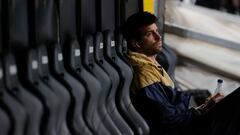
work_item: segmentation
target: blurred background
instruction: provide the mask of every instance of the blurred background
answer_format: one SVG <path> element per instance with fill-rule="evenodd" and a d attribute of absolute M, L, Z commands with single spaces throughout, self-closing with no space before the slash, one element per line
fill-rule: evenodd
<path fill-rule="evenodd" d="M 239 14 L 240 8 L 240 0 L 168 0 L 164 1 L 152 0 L 144 0 L 144 10 L 152 12 L 160 18 L 160 22 L 159 25 L 162 33 L 165 46 L 169 46 L 177 54 L 177 62 L 174 73 L 175 79 L 183 89 L 209 89 L 212 94 L 216 86 L 216 82 L 219 77 L 224 80 L 223 88 L 226 95 L 228 94 L 238 87 L 240 83 L 240 71 L 238 70 L 240 66 L 240 18 Z"/>

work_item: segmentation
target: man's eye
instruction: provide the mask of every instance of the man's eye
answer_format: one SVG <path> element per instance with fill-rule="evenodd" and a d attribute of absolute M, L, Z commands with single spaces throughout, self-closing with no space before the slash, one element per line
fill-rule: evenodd
<path fill-rule="evenodd" d="M 147 35 L 145 36 L 150 36 L 151 34 L 151 32 L 149 32 L 145 34 Z"/>

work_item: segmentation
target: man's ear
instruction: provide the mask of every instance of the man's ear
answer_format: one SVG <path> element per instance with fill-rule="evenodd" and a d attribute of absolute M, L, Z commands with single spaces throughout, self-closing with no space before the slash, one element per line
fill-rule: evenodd
<path fill-rule="evenodd" d="M 139 49 L 141 48 L 141 46 L 139 42 L 135 40 L 132 40 L 131 43 L 134 48 Z"/>

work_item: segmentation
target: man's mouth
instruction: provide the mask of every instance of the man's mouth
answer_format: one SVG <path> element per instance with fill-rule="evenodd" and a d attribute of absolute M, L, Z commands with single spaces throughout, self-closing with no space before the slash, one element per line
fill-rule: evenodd
<path fill-rule="evenodd" d="M 160 47 L 162 47 L 162 42 L 157 42 L 156 45 Z"/>

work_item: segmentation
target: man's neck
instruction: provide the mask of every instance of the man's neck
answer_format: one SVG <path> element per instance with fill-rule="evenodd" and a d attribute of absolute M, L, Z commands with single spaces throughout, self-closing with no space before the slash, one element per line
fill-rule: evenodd
<path fill-rule="evenodd" d="M 156 55 L 151 55 L 153 56 L 147 56 L 151 61 L 155 62 L 156 60 Z"/>

